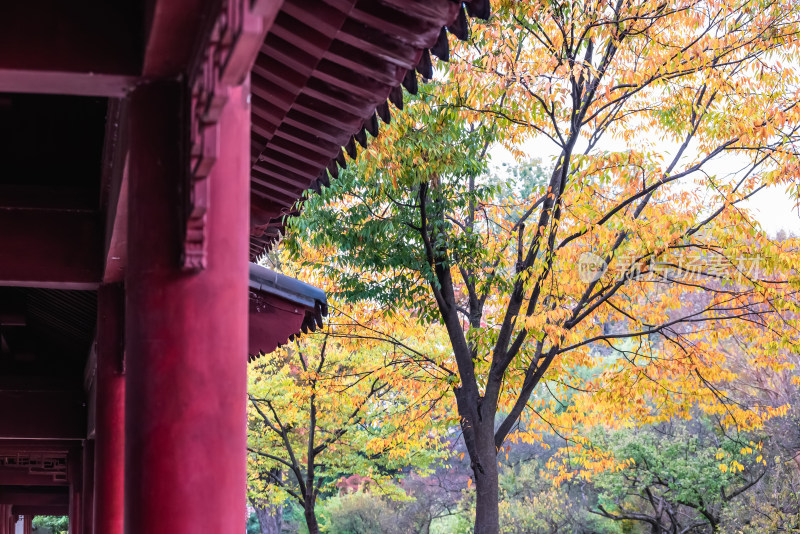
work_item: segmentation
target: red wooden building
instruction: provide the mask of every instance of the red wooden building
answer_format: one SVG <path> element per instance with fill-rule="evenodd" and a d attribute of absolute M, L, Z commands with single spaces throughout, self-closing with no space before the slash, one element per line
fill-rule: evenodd
<path fill-rule="evenodd" d="M 416 91 L 417 73 L 431 78 L 431 52 L 446 60 L 449 32 L 465 39 L 468 15 L 488 17 L 488 0 L 232 0 L 43 0 L 39 2 L 8 2 L 0 10 L 0 491 L 0 534 L 11 534 L 20 515 L 28 532 L 32 514 L 69 515 L 71 533 L 130 534 L 189 532 L 241 533 L 245 517 L 246 366 L 249 352 L 268 351 L 302 329 L 315 327 L 325 312 L 324 295 L 309 286 L 248 264 L 276 241 L 284 218 L 306 190 L 325 186 L 390 115 L 387 99 L 402 107 L 402 88 Z"/>

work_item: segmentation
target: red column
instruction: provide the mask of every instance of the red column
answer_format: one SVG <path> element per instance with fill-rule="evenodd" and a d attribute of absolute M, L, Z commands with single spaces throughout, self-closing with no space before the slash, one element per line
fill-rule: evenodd
<path fill-rule="evenodd" d="M 184 273 L 179 266 L 180 239 L 178 182 L 184 171 L 179 142 L 188 122 L 179 127 L 179 90 L 164 82 L 139 87 L 131 97 L 131 132 L 128 255 L 126 278 L 126 429 L 125 533 L 186 532 L 230 533 L 244 530 L 246 470 L 246 385 L 249 207 L 249 107 L 242 87 L 230 91 L 220 119 L 218 158 L 209 177 L 209 204 L 205 229 L 207 269 L 196 273 Z"/>
<path fill-rule="evenodd" d="M 94 487 L 94 467 L 95 445 L 94 440 L 84 440 L 82 463 L 82 490 L 81 515 L 81 534 L 94 534 L 93 521 Z"/>
<path fill-rule="evenodd" d="M 9 525 L 11 509 L 11 505 L 0 504 L 0 534 L 9 534 Z"/>
<path fill-rule="evenodd" d="M 95 451 L 94 488 L 94 532 L 105 534 L 123 534 L 124 492 L 125 430 L 124 403 L 125 391 L 123 334 L 124 330 L 124 293 L 121 284 L 102 285 L 98 293 L 98 321 L 97 346 Z"/>
<path fill-rule="evenodd" d="M 83 521 L 82 512 L 82 484 L 83 480 L 82 457 L 82 450 L 75 450 L 69 453 L 68 460 L 69 502 L 69 534 L 82 534 Z"/>
<path fill-rule="evenodd" d="M 32 534 L 32 522 L 33 516 L 29 515 L 25 515 L 24 517 L 23 515 L 23 534 Z"/>

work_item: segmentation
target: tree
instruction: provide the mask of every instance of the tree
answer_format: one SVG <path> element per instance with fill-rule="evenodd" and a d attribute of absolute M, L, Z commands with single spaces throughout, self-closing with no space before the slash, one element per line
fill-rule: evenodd
<path fill-rule="evenodd" d="M 594 513 L 616 521 L 635 521 L 649 525 L 652 534 L 669 534 L 687 532 L 718 532 L 724 511 L 730 502 L 745 495 L 760 481 L 767 471 L 766 462 L 762 459 L 762 441 L 753 441 L 746 436 L 730 436 L 707 420 L 690 425 L 679 421 L 642 429 L 637 432 L 617 432 L 606 435 L 601 439 L 614 454 L 628 463 L 625 468 L 598 476 L 595 485 L 600 489 L 600 501 Z"/>
<path fill-rule="evenodd" d="M 255 487 L 251 486 L 248 495 L 248 499 L 255 512 L 248 519 L 248 534 L 281 534 L 283 525 L 283 502 L 275 503 L 259 495 L 258 491 Z M 276 470 L 273 475 L 277 477 L 281 476 L 280 471 Z"/>
<path fill-rule="evenodd" d="M 69 518 L 66 516 L 35 516 L 32 523 L 33 529 L 45 528 L 55 534 L 67 533 L 69 526 Z"/>
<path fill-rule="evenodd" d="M 772 243 L 745 209 L 745 202 L 765 186 L 796 184 L 800 170 L 797 151 L 799 116 L 796 68 L 798 48 L 798 4 L 785 0 L 615 0 L 571 1 L 500 2 L 491 23 L 474 26 L 472 42 L 456 46 L 443 80 L 422 87 L 422 93 L 323 194 L 307 199 L 304 214 L 292 222 L 290 250 L 336 280 L 343 297 L 412 311 L 432 329 L 445 329 L 452 353 L 449 377 L 476 485 L 475 533 L 496 534 L 499 528 L 497 456 L 507 439 L 530 439 L 535 420 L 519 423 L 540 384 L 579 381 L 574 369 L 594 366 L 596 345 L 618 347 L 622 363 L 604 377 L 619 387 L 596 397 L 616 418 L 650 421 L 692 411 L 697 403 L 730 423 L 753 427 L 777 412 L 736 406 L 713 392 L 715 383 L 733 380 L 718 345 L 733 334 L 748 339 L 760 364 L 780 367 L 783 348 L 798 346 L 792 321 L 797 309 L 797 284 L 786 277 L 797 265 L 796 242 Z M 545 185 L 531 188 L 492 183 L 483 176 L 489 146 L 498 141 L 520 154 L 519 141 L 529 136 L 556 149 Z"/>
<path fill-rule="evenodd" d="M 278 513 L 274 510 L 270 510 L 269 507 L 265 508 L 256 507 L 256 512 L 248 517 L 247 526 L 247 534 L 280 534 L 280 526 L 282 523 L 282 510 Z M 251 498 L 251 504 L 257 504 Z M 269 524 L 263 525 L 262 521 Z"/>
<path fill-rule="evenodd" d="M 389 495 L 401 492 L 387 479 L 403 470 L 425 467 L 437 457 L 438 443 L 435 434 L 428 434 L 429 422 L 425 416 L 436 409 L 437 400 L 422 390 L 415 374 L 420 368 L 409 353 L 390 343 L 375 339 L 374 331 L 357 337 L 351 329 L 348 333 L 332 319 L 333 326 L 320 333 L 309 335 L 269 355 L 263 355 L 250 365 L 249 401 L 249 481 L 251 502 L 256 502 L 262 508 L 281 506 L 286 497 L 294 499 L 303 509 L 310 534 L 320 532 L 315 507 L 320 493 L 333 489 L 340 477 L 353 474 L 361 475 L 376 492 Z"/>

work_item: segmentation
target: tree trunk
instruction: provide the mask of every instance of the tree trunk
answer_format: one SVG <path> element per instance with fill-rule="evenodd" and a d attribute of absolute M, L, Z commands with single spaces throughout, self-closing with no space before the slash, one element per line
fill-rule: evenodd
<path fill-rule="evenodd" d="M 494 425 L 493 419 L 488 421 L 482 421 L 476 430 L 475 451 L 478 458 L 472 458 L 473 470 L 476 489 L 476 503 L 475 534 L 499 534 L 499 493 L 497 451 L 494 441 Z"/>
<path fill-rule="evenodd" d="M 309 534 L 319 534 L 320 531 L 313 504 L 305 508 L 304 513 L 306 521 L 308 528 Z"/>
<path fill-rule="evenodd" d="M 475 476 L 476 482 L 476 503 L 475 534 L 499 534 L 499 498 L 498 471 L 496 461 L 482 464 L 484 473 L 476 472 Z"/>
<path fill-rule="evenodd" d="M 282 529 L 282 523 L 283 505 L 273 505 L 264 507 L 254 506 L 255 512 L 259 522 L 261 534 L 280 534 Z"/>

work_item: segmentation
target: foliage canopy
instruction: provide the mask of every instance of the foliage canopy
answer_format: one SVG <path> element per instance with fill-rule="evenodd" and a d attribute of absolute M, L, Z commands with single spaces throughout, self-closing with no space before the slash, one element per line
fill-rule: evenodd
<path fill-rule="evenodd" d="M 798 69 L 799 5 L 786 0 L 606 0 L 561 2 L 534 0 L 527 2 L 498 2 L 496 15 L 485 25 L 475 24 L 471 41 L 455 47 L 452 62 L 369 147 L 323 194 L 309 198 L 303 215 L 293 221 L 288 246 L 294 257 L 330 276 L 342 297 L 384 309 L 388 317 L 398 309 L 408 310 L 432 331 L 444 331 L 453 354 L 437 361 L 453 391 L 477 487 L 476 533 L 499 531 L 497 456 L 508 440 L 536 440 L 543 421 L 562 432 L 600 420 L 613 424 L 656 423 L 700 409 L 728 425 L 752 430 L 787 408 L 733 403 L 720 392 L 738 376 L 726 363 L 728 346 L 748 345 L 750 366 L 782 369 L 786 354 L 797 350 L 797 240 L 774 241 L 762 231 L 746 208 L 747 200 L 768 186 L 796 186 L 800 177 L 797 149 L 800 124 Z M 511 176 L 487 177 L 489 147 L 500 143 L 521 158 L 524 140 L 532 147 L 547 145 L 554 157 L 539 179 L 521 184 Z M 566 411 L 551 397 L 533 393 L 542 386 L 586 392 Z M 585 453 L 586 475 L 610 468 L 610 464 Z M 597 356 L 604 347 L 617 355 L 608 362 Z"/>

